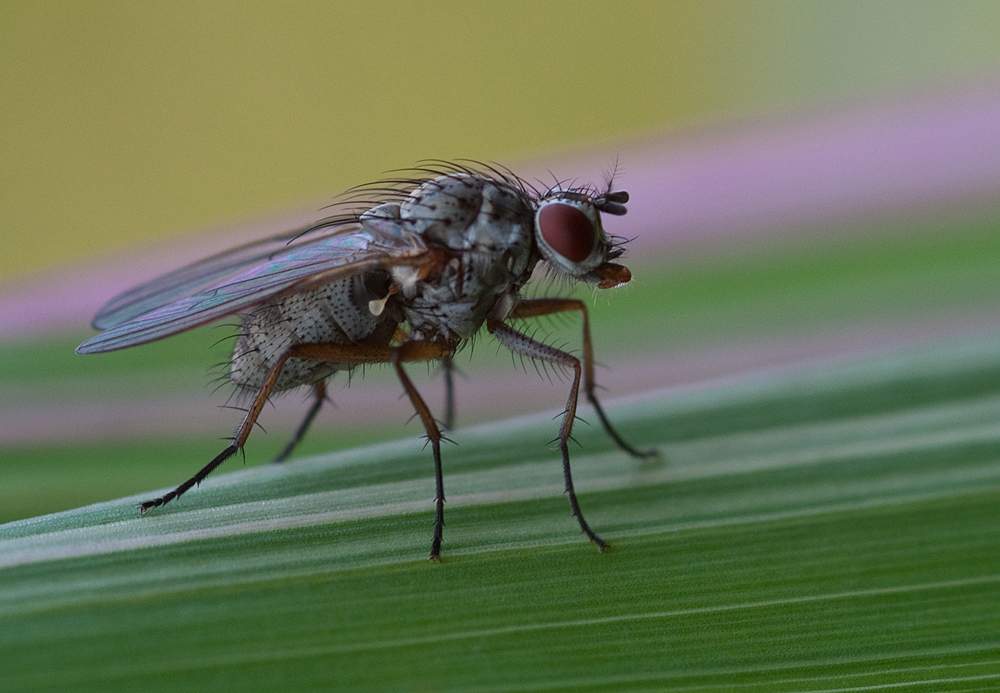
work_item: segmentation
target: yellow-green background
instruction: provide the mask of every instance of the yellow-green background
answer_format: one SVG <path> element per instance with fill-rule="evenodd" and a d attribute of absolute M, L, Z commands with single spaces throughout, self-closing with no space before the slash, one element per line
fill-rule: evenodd
<path fill-rule="evenodd" d="M 331 196 L 345 188 L 424 158 L 470 157 L 503 162 L 746 114 L 778 112 L 790 107 L 868 98 L 989 70 L 1000 61 L 1000 3 L 957 1 L 726 2 L 700 0 L 681 2 L 505 2 L 499 3 L 275 2 L 0 2 L 0 282 L 69 260 Z"/>
<path fill-rule="evenodd" d="M 176 484 L 217 453 L 230 424 L 208 434 L 148 418 L 145 430 L 118 424 L 121 416 L 211 401 L 205 370 L 227 356 L 213 327 L 109 355 L 82 358 L 72 350 L 89 332 L 32 335 L 0 344 L 0 411 L 44 431 L 37 441 L 0 441 L 0 522 L 0 540 L 0 686 L 4 691 L 225 690 L 744 690 L 984 690 L 1000 682 L 999 617 L 1000 555 L 997 551 L 1000 492 L 1000 330 L 970 334 L 995 316 L 1000 278 L 998 214 L 987 212 L 845 222 L 834 233 L 732 245 L 713 256 L 636 258 L 636 281 L 591 311 L 598 358 L 654 371 L 686 351 L 724 362 L 726 351 L 853 335 L 873 349 L 901 330 L 916 342 L 925 326 L 954 326 L 952 340 L 841 363 L 671 391 L 641 404 L 609 403 L 609 415 L 632 444 L 661 448 L 664 464 L 645 467 L 614 451 L 598 426 L 576 426 L 572 460 L 585 513 L 616 549 L 601 557 L 578 535 L 561 490 L 559 455 L 545 446 L 559 424 L 543 413 L 529 423 L 459 431 L 444 453 L 449 502 L 443 566 L 426 565 L 432 515 L 429 453 L 418 440 L 262 466 L 288 437 L 267 413 L 269 432 L 255 431 L 245 462 L 236 458 L 180 502 L 139 518 L 134 497 L 40 518 L 45 513 Z M 423 157 L 472 157 L 510 162 L 578 147 L 626 148 L 631 136 L 734 118 L 886 98 L 994 71 L 1000 58 L 1000 2 L 306 4 L 0 3 L 0 282 L 46 266 L 321 198 Z M 418 436 L 420 427 L 392 415 L 355 430 L 337 418 L 356 401 L 339 381 L 332 406 L 298 451 L 306 456 L 374 440 Z M 478 392 L 511 363 L 487 346 L 459 363 Z M 567 387 L 529 376 L 526 388 L 544 388 L 558 407 Z M 601 369 L 599 379 L 614 395 L 621 369 Z M 564 326 L 570 348 L 580 343 L 577 322 Z M 461 395 L 460 424 L 478 420 Z M 440 382 L 418 384 L 437 404 Z M 275 523 L 240 533 L 256 517 Z M 393 513 L 406 500 L 426 510 Z M 380 386 L 376 372 L 357 388 Z"/>

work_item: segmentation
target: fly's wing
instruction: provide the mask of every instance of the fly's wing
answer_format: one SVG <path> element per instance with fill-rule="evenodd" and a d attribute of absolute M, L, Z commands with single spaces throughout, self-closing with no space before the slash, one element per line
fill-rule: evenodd
<path fill-rule="evenodd" d="M 136 310 L 136 306 L 160 303 L 155 309 L 117 322 L 100 334 L 85 341 L 75 350 L 81 354 L 106 352 L 157 340 L 241 311 L 278 294 L 306 286 L 311 287 L 381 268 L 418 263 L 425 251 L 420 243 L 410 239 L 366 232 L 342 233 L 318 240 L 314 239 L 235 274 L 231 273 L 231 264 L 224 261 L 230 254 L 215 256 L 181 271 L 190 273 L 177 280 L 171 275 L 136 289 L 136 296 L 143 296 L 106 313 L 121 316 Z M 227 276 L 204 287 L 205 265 L 221 274 L 225 268 Z M 201 287 L 188 296 L 184 290 L 193 284 Z M 180 294 L 180 298 L 163 304 L 163 297 L 171 297 Z M 244 268 L 253 261 L 247 258 L 239 267 Z M 261 259 L 250 252 L 247 257 Z"/>
<path fill-rule="evenodd" d="M 184 297 L 192 296 L 232 276 L 265 262 L 287 254 L 295 248 L 332 236 L 357 232 L 358 224 L 332 225 L 328 228 L 317 228 L 313 225 L 301 227 L 269 238 L 256 241 L 224 251 L 159 277 L 116 296 L 99 310 L 92 323 L 94 328 L 104 330 L 126 323 L 137 317 L 156 310 Z"/>

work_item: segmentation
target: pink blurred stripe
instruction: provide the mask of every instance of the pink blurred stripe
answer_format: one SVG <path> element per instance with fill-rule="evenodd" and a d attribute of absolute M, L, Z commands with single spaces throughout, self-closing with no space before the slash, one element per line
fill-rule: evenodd
<path fill-rule="evenodd" d="M 791 230 L 874 215 L 915 214 L 935 208 L 996 208 L 1000 199 L 1000 81 L 996 79 L 887 100 L 881 103 L 723 124 L 631 143 L 617 150 L 606 148 L 512 166 L 517 172 L 549 181 L 548 171 L 583 180 L 600 180 L 616 158 L 621 162 L 620 185 L 632 194 L 629 215 L 609 222 L 611 232 L 636 239 L 630 251 L 660 253 L 688 245 L 768 231 Z M 54 270 L 0 289 L 0 340 L 48 330 L 86 327 L 95 311 L 108 299 L 131 286 L 212 252 L 321 215 L 319 211 L 293 213 L 201 235 L 197 241 L 180 239 L 132 253 Z"/>
<path fill-rule="evenodd" d="M 628 186 L 636 202 L 629 211 L 627 234 L 640 236 L 637 244 L 648 242 L 651 247 L 668 242 L 829 224 L 872 216 L 913 215 L 925 210 L 958 205 L 995 206 L 1000 199 L 1000 85 L 999 81 L 837 112 L 833 111 L 724 131 L 720 127 L 684 139 L 672 138 L 637 156 L 633 151 L 624 156 Z"/>
<path fill-rule="evenodd" d="M 602 365 L 597 374 L 602 401 L 611 413 L 621 399 L 655 391 L 678 393 L 689 387 L 712 387 L 714 383 L 735 379 L 751 379 L 923 343 L 983 328 L 1000 329 L 1000 318 L 991 314 L 937 318 L 918 325 L 903 322 L 846 329 L 840 327 L 777 339 L 756 339 L 679 349 L 670 353 L 652 353 L 639 358 L 611 358 L 597 354 Z M 0 407 L 0 448 L 48 443 L 135 439 L 144 440 L 166 435 L 205 436 L 210 442 L 235 429 L 242 417 L 239 412 L 224 407 L 229 391 L 226 387 L 210 397 L 196 380 L 189 395 L 147 396 L 117 400 L 101 397 L 67 396 L 60 382 L 31 388 L 31 394 L 15 407 Z M 497 369 L 486 372 L 471 371 L 456 380 L 459 426 L 551 410 L 553 436 L 558 428 L 558 416 L 570 385 L 566 380 L 541 378 L 531 367 L 523 369 L 509 362 L 504 370 L 502 354 Z M 332 379 L 329 392 L 334 405 L 323 409 L 315 430 L 358 430 L 371 428 L 373 420 L 392 437 L 421 436 L 422 428 L 397 382 L 354 380 L 348 389 L 345 377 Z M 302 389 L 274 398 L 262 416 L 261 424 L 270 437 L 282 443 L 302 417 L 308 405 L 308 391 Z M 439 376 L 427 376 L 412 368 L 411 375 L 433 411 L 441 411 L 444 387 Z M 590 406 L 584 403 L 579 415 L 593 427 L 598 425 Z M 264 435 L 256 431 L 248 444 L 254 448 Z"/>

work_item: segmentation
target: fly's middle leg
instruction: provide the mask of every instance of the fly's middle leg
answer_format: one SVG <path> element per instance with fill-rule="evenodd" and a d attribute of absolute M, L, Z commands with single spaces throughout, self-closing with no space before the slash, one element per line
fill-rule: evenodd
<path fill-rule="evenodd" d="M 414 361 L 440 359 L 450 365 L 450 351 L 435 355 L 434 351 L 445 346 L 432 342 L 407 342 L 393 349 L 392 362 L 403 387 L 423 425 L 432 449 L 435 467 L 435 525 L 429 560 L 439 561 L 443 535 L 445 498 L 443 486 L 443 473 L 440 446 L 443 436 L 427 405 L 411 381 L 402 365 L 406 361 Z"/>
<path fill-rule="evenodd" d="M 444 422 L 445 428 L 450 430 L 454 427 L 455 417 L 454 373 L 454 367 L 451 355 L 440 358 L 440 363 L 445 386 L 445 411 Z"/>
<path fill-rule="evenodd" d="M 322 406 L 327 400 L 327 390 L 325 382 L 321 380 L 313 385 L 313 401 L 308 411 L 291 438 L 273 460 L 274 463 L 279 463 L 285 461 L 291 454 L 295 448 L 300 442 L 311 425 Z"/>

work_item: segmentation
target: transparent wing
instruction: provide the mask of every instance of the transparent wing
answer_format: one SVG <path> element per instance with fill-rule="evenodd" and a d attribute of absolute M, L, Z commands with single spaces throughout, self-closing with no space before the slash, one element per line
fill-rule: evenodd
<path fill-rule="evenodd" d="M 314 237 L 279 254 L 270 255 L 273 239 L 246 246 L 212 257 L 142 286 L 112 301 L 102 313 L 107 330 L 78 346 L 77 352 L 83 354 L 106 352 L 149 342 L 234 314 L 283 292 L 314 286 L 384 267 L 418 263 L 425 251 L 420 244 L 409 239 L 360 231 L 345 233 L 341 231 L 318 240 Z M 136 312 L 154 305 L 146 312 Z"/>
<path fill-rule="evenodd" d="M 356 233 L 360 226 L 355 223 L 318 228 L 313 225 L 304 226 L 267 238 L 229 249 L 154 279 L 116 296 L 99 310 L 92 322 L 94 328 L 103 330 L 123 324 L 139 316 L 155 310 L 184 297 L 194 295 L 225 279 L 265 262 L 287 254 L 298 247 L 315 243 L 329 237 Z"/>

